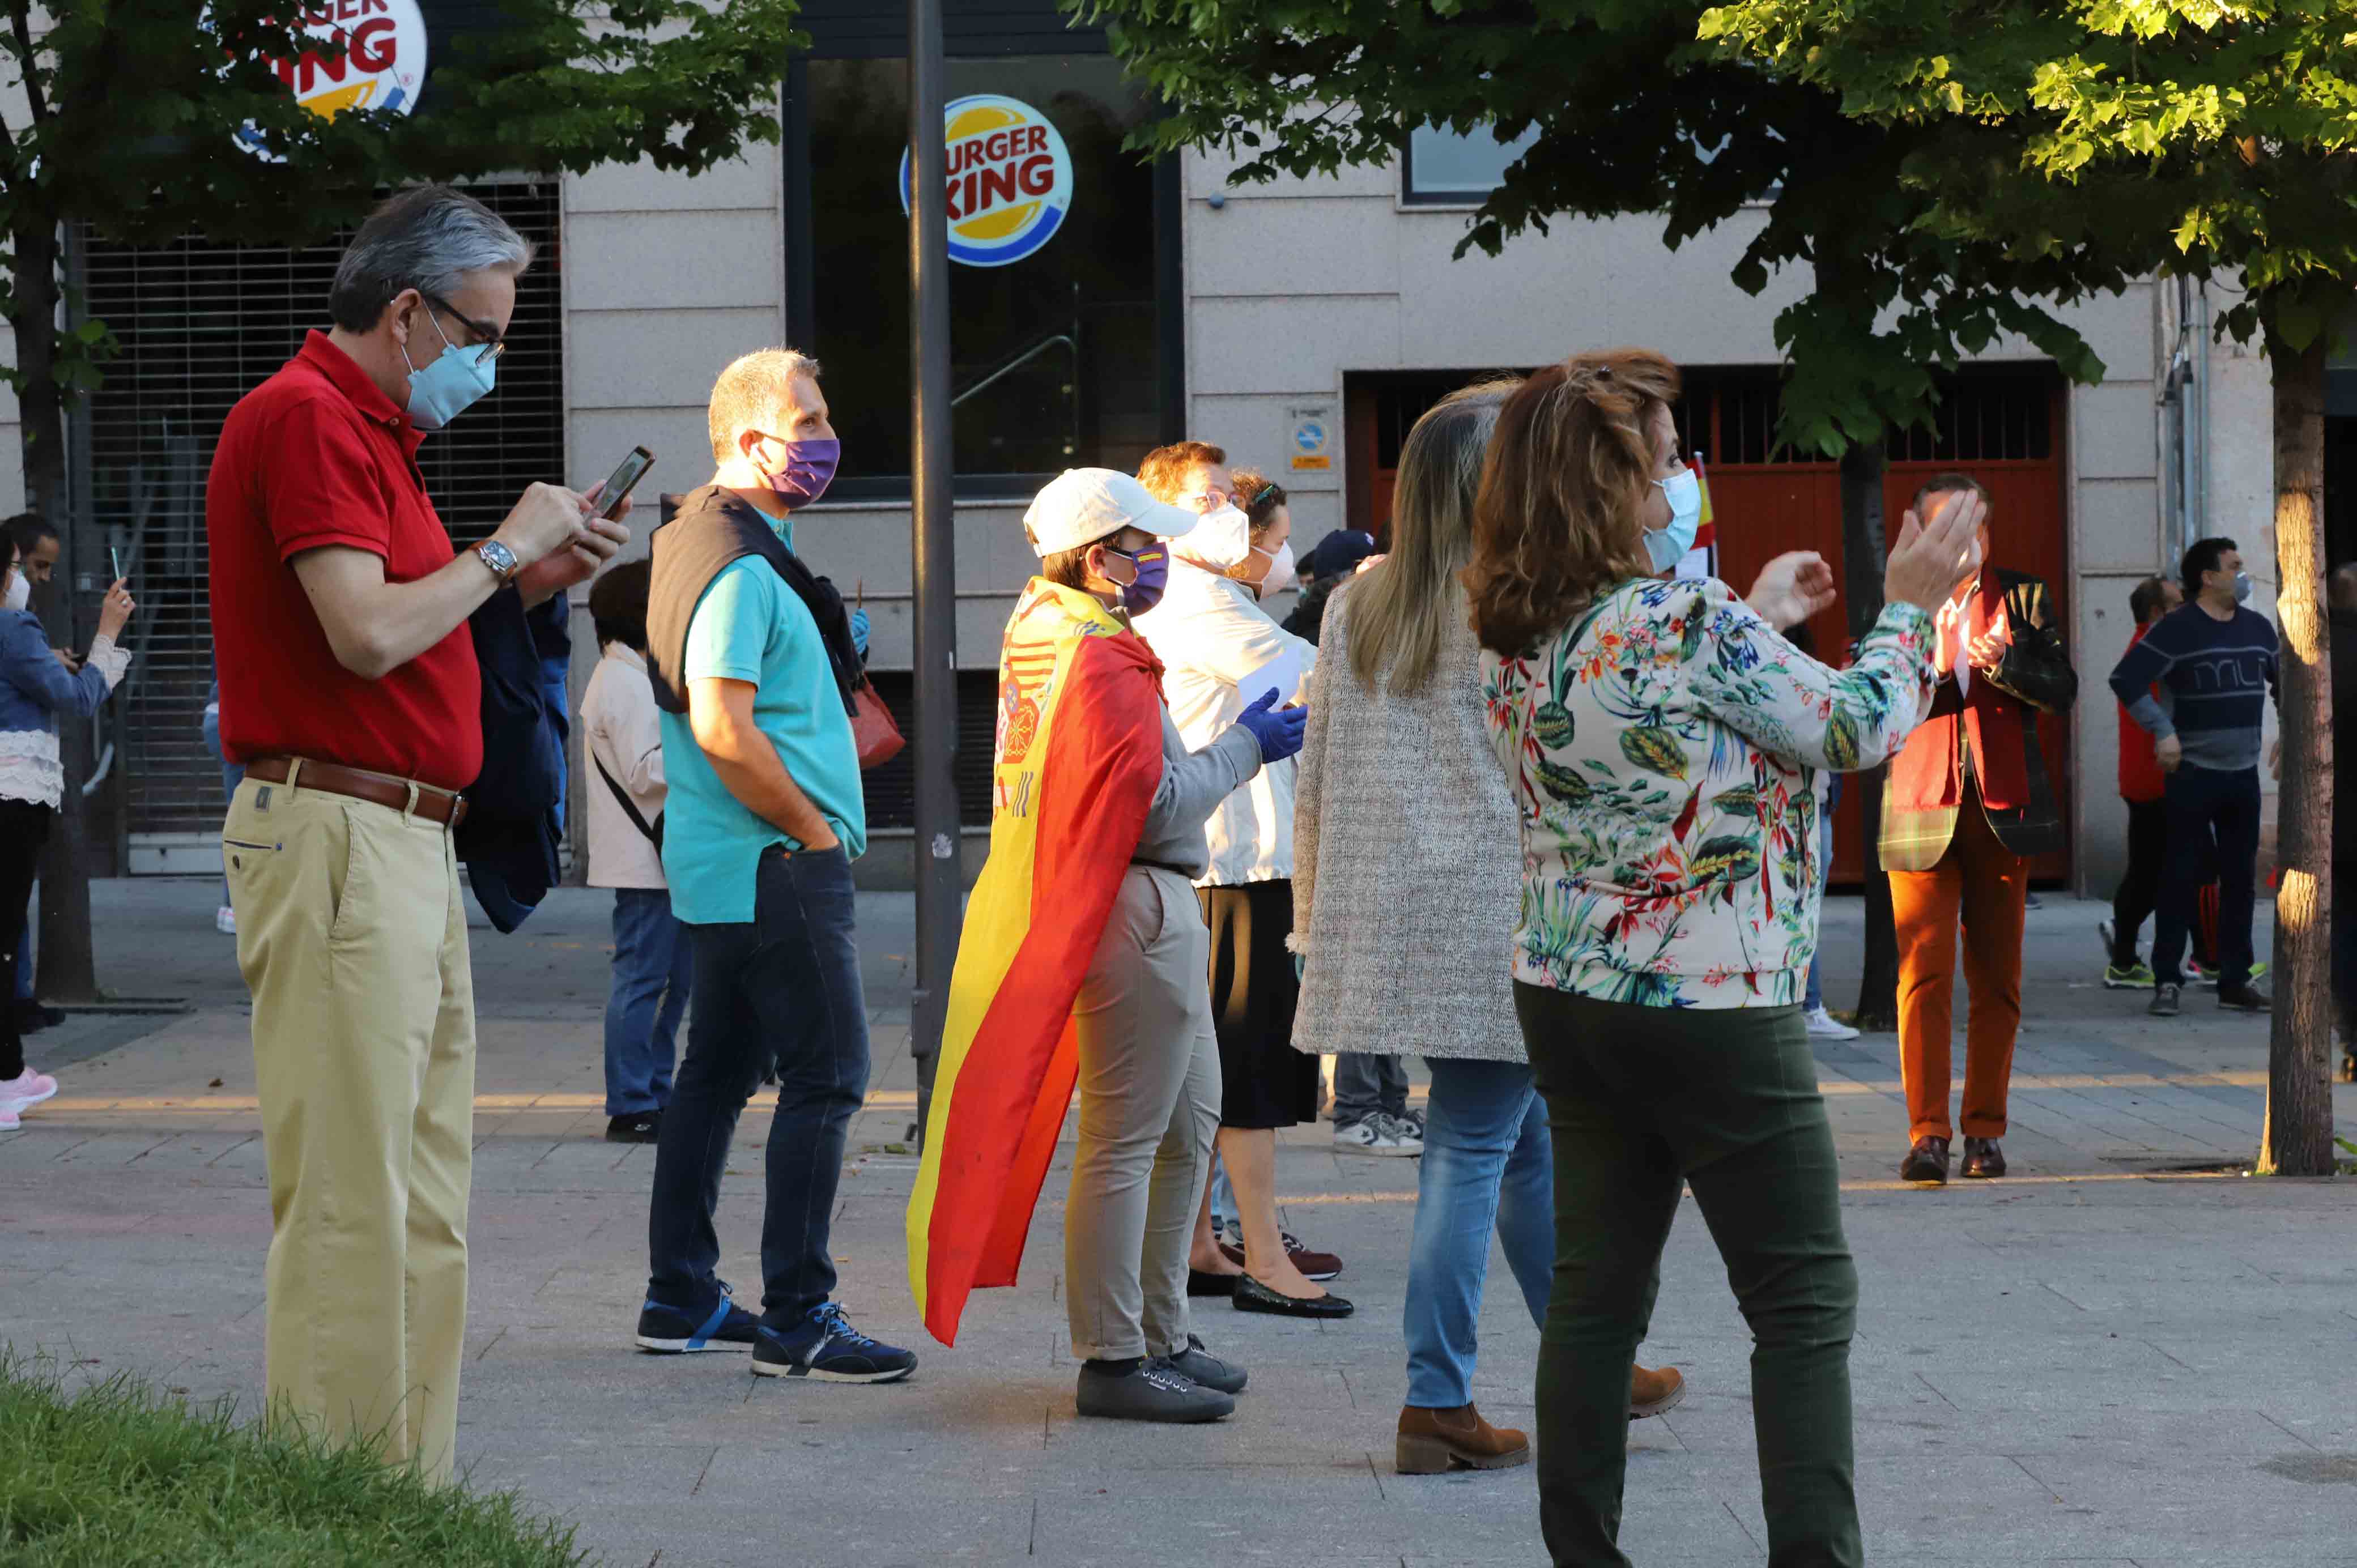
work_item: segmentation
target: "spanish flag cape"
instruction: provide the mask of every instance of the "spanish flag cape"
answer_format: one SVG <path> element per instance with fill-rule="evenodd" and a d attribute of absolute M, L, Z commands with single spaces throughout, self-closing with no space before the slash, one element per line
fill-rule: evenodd
<path fill-rule="evenodd" d="M 920 1171 L 907 1216 L 910 1285 L 928 1330 L 952 1345 L 971 1289 L 1014 1284 L 1031 1219 L 1076 1079 L 1076 1037 L 1070 1015 L 1163 775 L 1161 667 L 1146 645 L 1090 595 L 1034 577 L 1011 617 L 1002 647 L 990 854 L 967 905 L 937 1065 Z"/>

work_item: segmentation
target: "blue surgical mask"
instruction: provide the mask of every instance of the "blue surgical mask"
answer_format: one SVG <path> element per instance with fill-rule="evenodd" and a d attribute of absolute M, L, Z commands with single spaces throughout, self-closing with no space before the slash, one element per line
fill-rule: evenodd
<path fill-rule="evenodd" d="M 2237 605 L 2246 603 L 2251 596 L 2253 589 L 2253 581 L 2247 572 L 2238 571 L 2235 575 L 2234 587 L 2234 595 Z"/>
<path fill-rule="evenodd" d="M 424 432 L 443 428 L 482 396 L 493 390 L 497 360 L 478 349 L 463 349 L 452 344 L 440 327 L 436 313 L 428 306 L 426 315 L 445 346 L 444 352 L 422 371 L 410 364 L 405 344 L 401 349 L 411 377 L 408 413 L 412 424 Z"/>
<path fill-rule="evenodd" d="M 1666 529 L 1644 532 L 1644 541 L 1651 564 L 1656 573 L 1673 571 L 1692 549 L 1698 533 L 1701 510 L 1700 480 L 1691 467 L 1668 478 L 1652 481 L 1663 490 L 1672 509 L 1672 520 Z"/>

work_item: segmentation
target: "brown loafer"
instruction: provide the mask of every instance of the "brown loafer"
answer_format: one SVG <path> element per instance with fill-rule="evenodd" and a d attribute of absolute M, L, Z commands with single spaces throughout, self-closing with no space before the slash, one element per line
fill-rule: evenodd
<path fill-rule="evenodd" d="M 1283 1232 L 1283 1239 L 1290 1260 L 1304 1277 L 1315 1283 L 1325 1283 L 1338 1276 L 1343 1267 L 1340 1256 L 1309 1250 L 1289 1232 Z M 1222 1254 L 1242 1269 L 1246 1265 L 1246 1254 L 1241 1246 L 1223 1241 L 1218 1244 Z"/>
<path fill-rule="evenodd" d="M 1928 1135 L 1916 1140 L 1899 1168 L 1899 1177 L 1903 1181 L 1943 1186 L 1947 1180 L 1950 1162 L 1950 1143 L 1947 1138 Z"/>
<path fill-rule="evenodd" d="M 1452 1410 L 1404 1407 L 1399 1417 L 1395 1450 L 1396 1470 L 1403 1475 L 1439 1474 L 1459 1469 L 1499 1469 L 1529 1464 L 1531 1452 L 1526 1435 L 1519 1430 L 1494 1428 L 1480 1416 L 1476 1406 L 1469 1404 Z"/>
<path fill-rule="evenodd" d="M 1686 1386 L 1682 1374 L 1673 1367 L 1651 1370 L 1640 1365 L 1632 1368 L 1630 1419 L 1633 1421 L 1661 1415 L 1678 1405 L 1684 1396 Z"/>
<path fill-rule="evenodd" d="M 2007 1174 L 2007 1165 L 1997 1140 L 1968 1136 L 1964 1140 L 1964 1149 L 1961 1175 L 1967 1178 L 2001 1178 Z"/>

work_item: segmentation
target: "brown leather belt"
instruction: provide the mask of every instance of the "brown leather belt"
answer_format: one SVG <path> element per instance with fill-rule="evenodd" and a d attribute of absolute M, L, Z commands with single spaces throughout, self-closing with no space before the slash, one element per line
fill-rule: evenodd
<path fill-rule="evenodd" d="M 393 809 L 454 830 L 464 821 L 468 806 L 464 795 L 414 781 L 308 759 L 273 756 L 246 764 L 245 777 L 269 783 L 293 783 L 298 789 L 321 790 Z"/>

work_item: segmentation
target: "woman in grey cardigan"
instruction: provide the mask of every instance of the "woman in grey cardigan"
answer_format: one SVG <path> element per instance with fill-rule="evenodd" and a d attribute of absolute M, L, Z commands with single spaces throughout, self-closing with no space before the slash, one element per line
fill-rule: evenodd
<path fill-rule="evenodd" d="M 1306 700 L 1309 714 L 1295 801 L 1294 947 L 1306 960 L 1293 1044 L 1305 1052 L 1422 1053 L 1433 1075 L 1404 1316 L 1410 1380 L 1395 1446 L 1401 1473 L 1517 1466 L 1531 1457 L 1524 1434 L 1483 1422 L 1470 1397 L 1478 1322 L 1493 1224 L 1534 1322 L 1546 1314 L 1555 1249 L 1550 1142 L 1512 998 L 1511 950 L 1522 880 L 1518 805 L 1489 742 L 1479 680 L 1479 651 L 1456 574 L 1470 560 L 1472 504 L 1489 437 L 1512 381 L 1467 387 L 1423 415 L 1402 446 L 1389 553 L 1330 600 Z M 1632 1378 L 1631 1416 L 1659 1414 L 1683 1397 L 1680 1373 L 1638 1368 Z"/>

